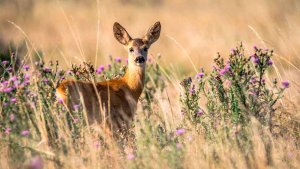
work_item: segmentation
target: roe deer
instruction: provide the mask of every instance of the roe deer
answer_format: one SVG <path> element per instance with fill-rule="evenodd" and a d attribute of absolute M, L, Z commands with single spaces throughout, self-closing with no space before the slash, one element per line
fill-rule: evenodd
<path fill-rule="evenodd" d="M 156 22 L 148 31 L 146 35 L 142 38 L 133 39 L 128 33 L 120 24 L 116 22 L 113 27 L 114 36 L 126 49 L 128 52 L 128 67 L 125 74 L 122 78 L 106 81 L 96 83 L 72 80 L 65 80 L 57 87 L 56 92 L 58 98 L 63 100 L 66 105 L 71 110 L 73 105 L 81 103 L 86 111 L 89 123 L 90 125 L 96 121 L 100 124 L 104 119 L 113 132 L 120 130 L 128 129 L 130 123 L 133 119 L 137 106 L 138 100 L 142 92 L 144 85 L 145 73 L 148 49 L 160 36 L 161 26 L 160 22 Z"/>

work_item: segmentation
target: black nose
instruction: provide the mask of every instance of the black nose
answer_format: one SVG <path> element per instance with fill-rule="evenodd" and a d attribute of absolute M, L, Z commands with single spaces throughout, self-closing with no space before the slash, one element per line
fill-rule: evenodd
<path fill-rule="evenodd" d="M 136 57 L 134 61 L 137 63 L 144 63 L 145 62 L 145 58 L 143 56 L 140 56 Z"/>

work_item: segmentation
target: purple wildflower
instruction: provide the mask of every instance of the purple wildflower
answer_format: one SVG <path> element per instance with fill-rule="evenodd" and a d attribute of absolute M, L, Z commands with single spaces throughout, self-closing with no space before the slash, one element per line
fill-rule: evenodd
<path fill-rule="evenodd" d="M 115 62 L 121 63 L 121 57 L 116 57 L 115 60 Z"/>
<path fill-rule="evenodd" d="M 111 69 L 111 64 L 107 64 L 108 69 Z"/>
<path fill-rule="evenodd" d="M 204 111 L 200 109 L 199 110 L 197 113 L 198 116 L 200 116 L 204 114 Z"/>
<path fill-rule="evenodd" d="M 14 121 L 15 120 L 15 116 L 16 115 L 12 114 L 9 116 L 10 120 L 10 121 Z"/>
<path fill-rule="evenodd" d="M 5 107 L 9 105 L 9 103 L 7 102 L 3 102 L 3 107 Z"/>
<path fill-rule="evenodd" d="M 271 59 L 269 59 L 267 64 L 270 65 L 274 64 L 273 63 Z"/>
<path fill-rule="evenodd" d="M 219 72 L 219 73 L 222 77 L 228 70 L 224 68 L 225 69 L 221 69 Z"/>
<path fill-rule="evenodd" d="M 61 98 L 59 98 L 58 103 L 63 103 L 63 99 Z"/>
<path fill-rule="evenodd" d="M 198 78 L 202 78 L 204 75 L 204 73 L 202 72 L 199 73 L 195 76 Z"/>
<path fill-rule="evenodd" d="M 237 52 L 236 51 L 233 47 L 231 50 L 231 54 L 233 55 Z"/>
<path fill-rule="evenodd" d="M 5 93 L 9 93 L 14 89 L 11 87 L 7 87 L 9 88 L 4 88 L 2 91 Z"/>
<path fill-rule="evenodd" d="M 250 81 L 250 82 L 254 84 L 254 83 L 258 82 L 257 81 L 255 77 L 252 77 Z"/>
<path fill-rule="evenodd" d="M 21 133 L 21 135 L 25 137 L 29 135 L 30 133 L 30 131 L 28 130 L 23 130 Z"/>
<path fill-rule="evenodd" d="M 184 146 L 180 143 L 177 143 L 176 146 L 177 149 L 180 149 Z"/>
<path fill-rule="evenodd" d="M 134 160 L 135 159 L 135 155 L 133 153 L 129 153 L 127 156 L 127 159 L 130 160 Z"/>
<path fill-rule="evenodd" d="M 177 134 L 175 135 L 183 135 L 185 133 L 185 129 L 181 128 L 182 129 L 177 129 L 175 133 Z"/>
<path fill-rule="evenodd" d="M 80 104 L 77 104 L 72 107 L 76 110 L 78 110 L 80 108 Z"/>
<path fill-rule="evenodd" d="M 99 74 L 103 72 L 105 68 L 103 65 L 101 65 L 96 69 L 96 73 Z"/>
<path fill-rule="evenodd" d="M 43 163 L 43 159 L 39 156 L 36 156 L 32 158 L 30 162 L 29 167 L 31 169 L 42 169 L 44 165 Z"/>
<path fill-rule="evenodd" d="M 3 61 L 2 62 L 3 65 L 7 65 L 9 62 L 5 60 Z"/>
<path fill-rule="evenodd" d="M 94 144 L 95 147 L 98 148 L 99 148 L 101 144 L 100 143 L 99 141 L 95 141 Z"/>
<path fill-rule="evenodd" d="M 189 90 L 190 95 L 191 94 L 195 94 L 195 89 L 193 88 Z"/>
<path fill-rule="evenodd" d="M 30 79 L 30 75 L 28 74 L 24 74 L 24 76 L 23 76 L 25 80 L 29 80 Z"/>
<path fill-rule="evenodd" d="M 219 71 L 219 74 L 222 76 L 227 72 L 229 71 L 231 67 L 230 64 L 231 63 L 227 63 L 224 68 Z"/>
<path fill-rule="evenodd" d="M 30 81 L 29 80 L 25 80 L 23 83 L 24 86 L 26 86 L 30 84 Z"/>
<path fill-rule="evenodd" d="M 284 88 L 289 88 L 290 84 L 288 81 L 284 81 L 283 80 L 282 85 Z"/>
<path fill-rule="evenodd" d="M 7 129 L 6 127 L 4 133 L 8 135 L 9 135 L 12 129 L 8 127 Z"/>
<path fill-rule="evenodd" d="M 23 68 L 24 70 L 28 71 L 29 70 L 29 66 L 28 65 L 24 65 Z"/>
<path fill-rule="evenodd" d="M 6 86 L 10 83 L 8 81 L 4 81 L 3 80 L 2 85 Z"/>
<path fill-rule="evenodd" d="M 51 72 L 51 68 L 46 67 L 42 70 L 46 73 L 50 73 Z"/>
<path fill-rule="evenodd" d="M 6 68 L 6 71 L 10 73 L 11 73 L 13 69 L 11 68 L 13 67 L 10 67 Z"/>
<path fill-rule="evenodd" d="M 256 45 L 252 47 L 255 49 L 253 50 L 257 51 L 258 49 Z"/>
<path fill-rule="evenodd" d="M 260 61 L 258 57 L 254 57 L 253 61 L 255 64 L 259 64 Z"/>
<path fill-rule="evenodd" d="M 73 121 L 74 123 L 78 123 L 79 121 L 79 119 L 78 118 L 74 118 Z"/>
<path fill-rule="evenodd" d="M 12 76 L 10 79 L 10 81 L 14 81 L 13 82 L 17 81 L 17 77 L 16 76 Z"/>
<path fill-rule="evenodd" d="M 47 79 L 43 79 L 42 82 L 46 84 L 50 83 L 49 82 L 49 80 Z"/>

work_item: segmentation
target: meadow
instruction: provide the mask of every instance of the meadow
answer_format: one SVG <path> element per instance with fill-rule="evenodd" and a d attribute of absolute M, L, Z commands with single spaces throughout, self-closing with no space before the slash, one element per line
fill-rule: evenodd
<path fill-rule="evenodd" d="M 299 115 L 300 91 L 299 77 L 300 29 L 300 3 L 296 0 L 256 0 L 252 1 L 240 0 L 219 1 L 201 0 L 182 1 L 178 0 L 102 0 L 88 1 L 72 0 L 62 1 L 40 0 L 17 0 L 11 1 L 1 0 L 0 5 L 0 45 L 0 153 L 0 168 L 139 168 L 300 168 L 299 139 L 300 119 Z M 112 26 L 115 21 L 121 22 L 134 37 L 143 36 L 146 29 L 158 19 L 162 24 L 161 38 L 151 47 L 146 74 L 146 84 L 140 100 L 131 132 L 134 137 L 128 141 L 119 142 L 106 135 L 101 124 L 88 126 L 85 111 L 81 105 L 76 106 L 73 111 L 68 111 L 55 96 L 55 88 L 64 79 L 74 79 L 88 81 L 100 81 L 121 77 L 127 69 L 126 52 L 113 36 Z"/>

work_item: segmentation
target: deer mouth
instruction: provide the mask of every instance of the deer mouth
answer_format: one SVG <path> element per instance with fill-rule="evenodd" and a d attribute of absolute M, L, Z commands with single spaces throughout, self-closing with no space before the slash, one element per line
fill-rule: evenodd
<path fill-rule="evenodd" d="M 145 63 L 145 58 L 141 56 L 140 56 L 138 57 L 134 60 L 136 63 L 137 63 L 142 64 L 140 63 Z"/>

